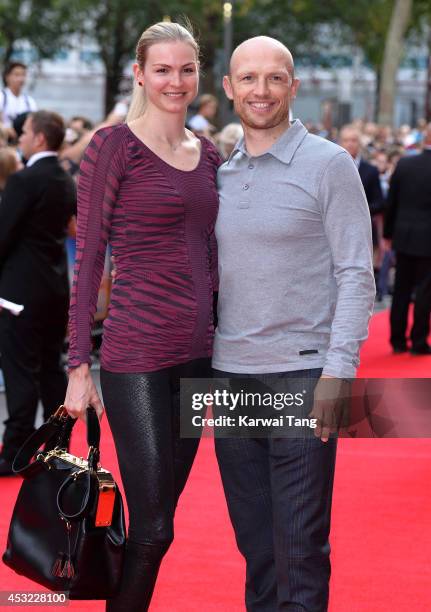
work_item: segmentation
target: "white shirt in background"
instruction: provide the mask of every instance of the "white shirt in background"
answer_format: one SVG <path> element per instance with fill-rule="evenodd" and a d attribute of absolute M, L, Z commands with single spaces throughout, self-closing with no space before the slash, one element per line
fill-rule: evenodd
<path fill-rule="evenodd" d="M 29 167 L 33 165 L 37 161 L 46 157 L 58 157 L 58 152 L 47 150 L 45 151 L 39 152 L 32 155 L 29 159 L 26 164 L 26 167 Z"/>
<path fill-rule="evenodd" d="M 12 127 L 14 119 L 20 114 L 26 112 L 36 111 L 37 107 L 36 103 L 32 97 L 27 94 L 23 93 L 17 96 L 7 87 L 0 90 L 0 121 L 6 127 Z"/>

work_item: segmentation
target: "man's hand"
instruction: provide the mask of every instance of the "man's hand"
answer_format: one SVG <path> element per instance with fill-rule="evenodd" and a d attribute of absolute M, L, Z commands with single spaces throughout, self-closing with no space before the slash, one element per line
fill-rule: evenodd
<path fill-rule="evenodd" d="M 351 383 L 347 380 L 326 375 L 322 375 L 315 388 L 313 408 L 309 416 L 317 420 L 317 425 L 314 433 L 316 437 L 320 437 L 323 442 L 327 442 L 329 438 L 330 433 L 336 433 L 343 426 L 347 426 L 349 413 Z"/>
<path fill-rule="evenodd" d="M 382 241 L 383 249 L 385 252 L 393 250 L 392 249 L 392 240 L 383 238 Z"/>

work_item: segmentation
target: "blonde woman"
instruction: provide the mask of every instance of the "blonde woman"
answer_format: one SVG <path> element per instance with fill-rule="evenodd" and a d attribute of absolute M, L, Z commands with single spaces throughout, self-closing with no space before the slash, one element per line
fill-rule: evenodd
<path fill-rule="evenodd" d="M 218 206 L 215 175 L 220 161 L 214 146 L 204 138 L 197 138 L 184 127 L 187 108 L 197 94 L 199 74 L 199 47 L 188 29 L 174 23 L 158 23 L 147 29 L 138 42 L 134 67 L 135 87 L 126 123 L 97 131 L 83 157 L 78 190 L 77 258 L 70 313 L 70 375 L 65 404 L 70 415 L 82 418 L 87 404 L 91 404 L 101 417 L 103 408 L 90 374 L 90 328 L 95 309 L 107 242 L 111 244 L 116 263 L 116 276 L 101 349 L 101 383 L 107 415 L 115 442 L 130 515 L 128 538 L 121 590 L 116 598 L 107 602 L 107 611 L 148 610 L 160 563 L 173 538 L 173 521 L 176 504 L 185 484 L 197 450 L 198 440 L 179 438 L 179 377 L 209 377 L 213 335 L 212 308 L 213 292 L 216 288 L 216 254 L 213 232 Z"/>

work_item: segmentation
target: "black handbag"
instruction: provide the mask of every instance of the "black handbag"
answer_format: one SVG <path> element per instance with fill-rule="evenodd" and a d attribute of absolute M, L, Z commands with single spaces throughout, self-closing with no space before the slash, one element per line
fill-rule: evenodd
<path fill-rule="evenodd" d="M 4 563 L 17 572 L 53 591 L 65 591 L 70 599 L 108 599 L 116 595 L 120 582 L 126 534 L 122 498 L 119 490 L 111 474 L 98 465 L 99 459 L 100 425 L 94 408 L 87 408 L 87 439 L 89 450 L 87 461 L 67 453 L 72 428 L 76 420 L 68 415 L 64 407 L 60 406 L 56 413 L 28 438 L 18 452 L 13 463 L 13 471 L 24 478 L 13 512 L 8 537 L 7 548 L 3 556 Z M 43 451 L 38 450 L 45 443 Z"/>

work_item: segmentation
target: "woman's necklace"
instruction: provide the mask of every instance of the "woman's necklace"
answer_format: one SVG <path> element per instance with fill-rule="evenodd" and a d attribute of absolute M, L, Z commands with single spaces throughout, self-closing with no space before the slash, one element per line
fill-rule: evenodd
<path fill-rule="evenodd" d="M 178 142 L 179 143 L 169 145 L 172 151 L 174 152 L 181 146 L 182 142 L 182 140 Z"/>
<path fill-rule="evenodd" d="M 170 141 L 158 139 L 158 144 L 170 149 L 173 152 L 180 148 L 184 141 L 184 139 L 182 139 L 175 143 L 171 143 L 169 142 Z"/>

